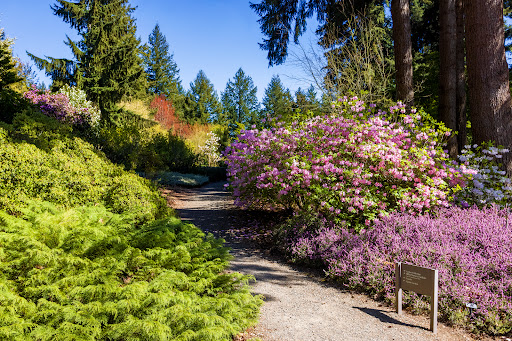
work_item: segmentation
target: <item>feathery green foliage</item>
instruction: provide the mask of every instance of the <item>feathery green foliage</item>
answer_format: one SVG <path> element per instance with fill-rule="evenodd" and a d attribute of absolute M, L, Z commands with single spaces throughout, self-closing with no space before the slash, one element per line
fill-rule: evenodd
<path fill-rule="evenodd" d="M 221 247 L 221 241 L 205 235 L 193 225 L 183 223 L 176 218 L 169 218 L 148 223 L 135 229 L 129 216 L 111 213 L 101 205 L 60 211 L 54 204 L 38 202 L 24 209 L 19 218 L 0 212 L 0 339 L 7 340 L 231 340 L 232 336 L 255 322 L 261 299 L 250 294 L 246 285 L 248 277 L 237 274 L 222 273 L 227 266 L 227 250 Z"/>

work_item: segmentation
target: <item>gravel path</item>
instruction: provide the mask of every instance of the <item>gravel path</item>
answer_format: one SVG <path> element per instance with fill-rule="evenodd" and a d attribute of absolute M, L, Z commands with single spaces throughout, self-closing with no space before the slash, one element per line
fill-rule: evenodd
<path fill-rule="evenodd" d="M 423 340 L 473 340 L 472 336 L 464 332 L 439 324 L 437 336 L 428 331 L 429 317 L 406 315 L 398 316 L 391 307 L 384 306 L 366 296 L 345 291 L 323 281 L 321 277 L 301 271 L 249 245 L 230 240 L 227 231 L 231 226 L 236 226 L 237 212 L 228 193 L 223 190 L 223 183 L 216 182 L 198 189 L 179 189 L 169 190 L 165 193 L 180 217 L 193 223 L 205 231 L 209 231 L 218 237 L 224 238 L 232 249 L 231 253 L 234 257 L 231 263 L 231 270 L 253 275 L 257 280 L 253 285 L 253 292 L 264 296 L 264 304 L 261 309 L 260 323 L 253 329 L 238 338 L 238 340 L 248 340 L 253 337 L 258 337 L 265 341 L 312 341 L 393 340 L 400 341 Z"/>

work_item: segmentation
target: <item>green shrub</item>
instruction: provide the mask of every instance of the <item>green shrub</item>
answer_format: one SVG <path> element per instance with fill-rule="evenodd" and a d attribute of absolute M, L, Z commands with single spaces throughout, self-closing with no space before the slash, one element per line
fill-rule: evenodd
<path fill-rule="evenodd" d="M 186 144 L 185 140 L 169 132 L 166 135 L 151 128 L 155 122 L 146 120 L 134 114 L 120 110 L 116 123 L 104 124 L 99 130 L 98 137 L 92 141 L 96 145 L 103 151 L 112 162 L 124 165 L 127 169 L 142 172 L 150 173 L 163 170 L 172 171 L 187 171 L 195 166 L 197 157 L 191 148 Z"/>
<path fill-rule="evenodd" d="M 102 203 L 117 213 L 131 213 L 140 221 L 163 217 L 168 211 L 164 200 L 154 186 L 147 180 L 126 172 L 119 166 L 113 164 L 90 144 L 72 135 L 71 127 L 34 111 L 27 111 L 14 117 L 13 124 L 0 127 L 0 139 L 4 140 L 0 145 L 0 208 L 12 213 L 19 213 L 19 208 L 24 207 L 29 199 L 37 199 L 51 202 L 68 208 L 80 205 Z"/>
<path fill-rule="evenodd" d="M 22 211 L 21 217 L 14 217 L 0 210 L 0 340 L 224 340 L 228 340 L 255 322 L 261 299 L 250 294 L 247 284 L 248 276 L 223 273 L 227 266 L 227 250 L 221 247 L 221 241 L 205 235 L 193 225 L 183 223 L 176 218 L 162 219 L 134 229 L 130 216 L 111 213 L 104 206 L 82 207 L 64 211 L 49 203 L 37 203 Z"/>

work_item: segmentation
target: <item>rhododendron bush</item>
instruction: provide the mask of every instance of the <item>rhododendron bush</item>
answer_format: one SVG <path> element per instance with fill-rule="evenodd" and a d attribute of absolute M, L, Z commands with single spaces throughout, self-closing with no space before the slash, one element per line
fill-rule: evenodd
<path fill-rule="evenodd" d="M 383 217 L 392 211 L 408 212 L 413 214 L 449 204 L 452 185 L 463 180 L 460 171 L 448 166 L 447 157 L 442 148 L 443 139 L 450 133 L 443 126 L 437 125 L 425 114 L 410 110 L 400 103 L 385 112 L 355 99 L 351 101 L 344 99 L 338 102 L 336 115 L 316 117 L 301 123 L 296 122 L 286 126 L 279 123 L 272 129 L 242 131 L 237 140 L 226 152 L 230 182 L 236 202 L 239 206 L 247 208 L 293 209 L 297 212 L 314 211 L 335 221 L 343 221 L 357 230 Z"/>
<path fill-rule="evenodd" d="M 295 229 L 288 229 L 288 248 L 296 259 L 321 261 L 325 266 L 327 274 L 340 280 L 352 289 L 362 289 L 383 297 L 392 303 L 394 292 L 394 263 L 400 261 L 439 270 L 439 303 L 440 317 L 455 324 L 463 324 L 491 334 L 505 334 L 512 331 L 512 218 L 510 210 L 494 207 L 479 209 L 475 207 L 464 209 L 456 207 L 442 208 L 434 215 L 413 216 L 409 214 L 396 213 L 384 218 L 370 229 L 354 234 L 325 220 L 318 222 L 314 226 L 309 222 L 295 225 Z M 429 298 L 405 292 L 404 304 L 417 311 L 429 310 Z M 478 307 L 471 318 L 465 303 L 475 303 Z"/>

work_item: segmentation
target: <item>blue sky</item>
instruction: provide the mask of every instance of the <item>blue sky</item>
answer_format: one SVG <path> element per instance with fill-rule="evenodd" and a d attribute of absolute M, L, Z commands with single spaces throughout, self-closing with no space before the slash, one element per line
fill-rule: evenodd
<path fill-rule="evenodd" d="M 258 43 L 264 39 L 257 22 L 259 17 L 249 8 L 249 1 L 241 0 L 197 0 L 193 1 L 179 0 L 131 0 L 130 3 L 137 8 L 133 15 L 136 20 L 138 36 L 144 44 L 157 22 L 166 38 L 180 71 L 180 78 L 185 89 L 189 89 L 189 83 L 193 81 L 201 68 L 213 83 L 218 94 L 225 89 L 226 84 L 235 74 L 240 67 L 251 77 L 258 88 L 258 99 L 262 99 L 264 91 L 274 74 L 279 75 L 284 85 L 294 92 L 298 87 L 307 88 L 313 81 L 291 58 L 283 65 L 268 68 L 266 51 L 260 50 Z M 50 5 L 55 2 L 51 0 L 23 0 L 11 1 L 5 0 L 0 8 L 0 24 L 9 38 L 15 38 L 14 55 L 25 61 L 31 61 L 24 51 L 28 51 L 38 56 L 71 57 L 69 49 L 64 43 L 67 34 L 74 38 L 74 31 L 50 10 Z M 308 27 L 308 32 L 300 39 L 303 46 L 309 46 L 315 43 L 314 31 L 318 25 L 313 21 Z M 48 85 L 50 81 L 40 72 L 38 77 Z M 300 53 L 300 48 L 295 47 L 296 51 Z"/>

